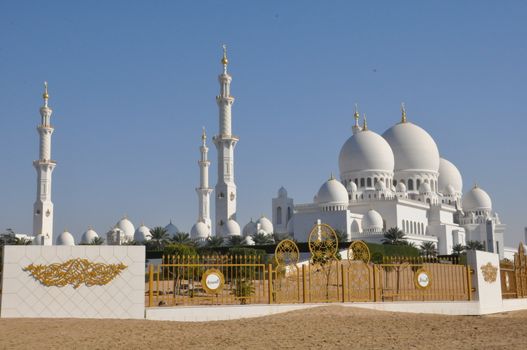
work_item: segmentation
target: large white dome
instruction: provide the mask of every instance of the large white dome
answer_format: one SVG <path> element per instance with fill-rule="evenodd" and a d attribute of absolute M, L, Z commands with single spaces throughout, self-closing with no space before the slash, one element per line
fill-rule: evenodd
<path fill-rule="evenodd" d="M 439 151 L 435 142 L 431 136 L 422 128 L 410 122 L 405 122 L 394 125 L 390 128 L 382 135 L 391 147 L 393 151 L 395 162 L 394 171 L 427 171 L 438 172 L 440 163 Z"/>
<path fill-rule="evenodd" d="M 376 211 L 372 209 L 371 209 L 363 216 L 362 221 L 362 227 L 363 231 L 382 231 L 383 229 L 383 220 L 381 215 Z"/>
<path fill-rule="evenodd" d="M 151 234 L 150 229 L 144 225 L 142 225 L 138 227 L 134 234 L 134 241 L 139 242 L 144 242 L 150 240 L 152 235 Z"/>
<path fill-rule="evenodd" d="M 222 229 L 223 235 L 224 236 L 240 236 L 240 227 L 238 223 L 234 220 L 233 219 L 229 219 Z"/>
<path fill-rule="evenodd" d="M 332 177 L 321 186 L 316 196 L 316 204 L 337 204 L 344 205 L 349 202 L 348 193 L 346 189 L 343 184 L 332 176 Z"/>
<path fill-rule="evenodd" d="M 181 232 L 178 227 L 173 224 L 171 220 L 170 220 L 169 224 L 164 227 L 167 232 L 170 236 L 176 235 L 176 234 Z"/>
<path fill-rule="evenodd" d="M 135 228 L 131 221 L 126 217 L 123 217 L 122 219 L 118 221 L 115 227 L 121 229 L 126 237 L 127 239 L 132 240 L 134 236 L 135 230 Z"/>
<path fill-rule="evenodd" d="M 257 231 L 257 226 L 255 222 L 251 218 L 250 222 L 245 225 L 243 229 L 243 235 L 244 237 L 254 235 Z"/>
<path fill-rule="evenodd" d="M 394 155 L 390 146 L 386 140 L 375 132 L 369 130 L 365 130 L 352 135 L 344 144 L 341 149 L 339 156 L 339 168 L 342 179 L 345 174 L 368 170 L 378 170 L 382 171 L 393 172 L 394 168 Z"/>
<path fill-rule="evenodd" d="M 190 233 L 192 238 L 195 239 L 207 239 L 209 236 L 209 228 L 204 222 L 200 221 L 193 225 L 193 226 Z"/>
<path fill-rule="evenodd" d="M 260 230 L 265 232 L 268 235 L 273 234 L 274 230 L 273 224 L 272 223 L 269 219 L 264 216 L 261 216 L 259 220 L 256 223 L 256 224 L 260 224 Z"/>
<path fill-rule="evenodd" d="M 85 232 L 84 232 L 81 238 L 81 244 L 90 244 L 93 240 L 94 239 L 99 237 L 97 233 L 91 228 L 90 228 Z"/>
<path fill-rule="evenodd" d="M 488 211 L 492 210 L 492 202 L 490 197 L 484 190 L 480 188 L 476 185 L 468 192 L 462 197 L 462 205 L 464 211 L 470 211 L 483 210 Z"/>
<path fill-rule="evenodd" d="M 438 181 L 438 186 L 439 192 L 444 193 L 448 185 L 452 185 L 455 191 L 461 194 L 462 192 L 462 178 L 461 174 L 455 165 L 449 161 L 443 158 L 440 158 L 439 174 Z"/>
<path fill-rule="evenodd" d="M 56 243 L 57 245 L 70 246 L 74 246 L 75 244 L 73 235 L 69 232 L 67 231 L 62 232 L 57 238 Z"/>

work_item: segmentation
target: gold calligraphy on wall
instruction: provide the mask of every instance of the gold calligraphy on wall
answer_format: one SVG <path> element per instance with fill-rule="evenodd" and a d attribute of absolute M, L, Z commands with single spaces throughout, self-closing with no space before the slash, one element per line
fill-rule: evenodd
<path fill-rule="evenodd" d="M 480 267 L 485 281 L 491 283 L 495 282 L 497 277 L 497 272 L 498 268 L 494 266 L 490 263 L 490 262 Z"/>
<path fill-rule="evenodd" d="M 23 269 L 28 272 L 42 284 L 46 286 L 50 286 L 63 287 L 67 285 L 72 285 L 75 289 L 84 284 L 89 287 L 97 285 L 101 286 L 107 284 L 123 271 L 127 266 L 121 263 L 117 264 L 94 263 L 86 259 L 77 258 L 61 263 L 55 263 L 48 265 L 36 265 L 32 264 Z"/>

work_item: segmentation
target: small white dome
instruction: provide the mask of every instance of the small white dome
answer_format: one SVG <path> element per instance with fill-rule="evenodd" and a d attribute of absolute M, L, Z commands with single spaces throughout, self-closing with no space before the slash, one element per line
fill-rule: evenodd
<path fill-rule="evenodd" d="M 447 196 L 454 196 L 456 194 L 456 190 L 455 189 L 452 185 L 448 184 L 443 191 L 443 194 Z"/>
<path fill-rule="evenodd" d="M 349 201 L 348 197 L 348 193 L 346 189 L 342 183 L 333 177 L 332 177 L 322 185 L 319 190 L 316 196 L 316 203 L 321 204 L 335 204 L 346 205 Z"/>
<path fill-rule="evenodd" d="M 422 194 L 428 194 L 432 192 L 429 183 L 424 182 L 420 184 L 419 189 L 419 193 Z"/>
<path fill-rule="evenodd" d="M 149 228 L 144 225 L 142 225 L 138 227 L 134 234 L 134 241 L 139 242 L 143 242 L 147 241 L 151 239 L 151 233 Z"/>
<path fill-rule="evenodd" d="M 394 166 L 394 155 L 388 143 L 378 134 L 370 130 L 365 130 L 352 135 L 344 144 L 341 149 L 339 156 L 339 168 L 342 179 L 344 174 L 361 171 L 374 170 L 393 172 Z"/>
<path fill-rule="evenodd" d="M 406 185 L 402 182 L 399 182 L 396 187 L 396 192 L 403 193 L 407 191 Z"/>
<path fill-rule="evenodd" d="M 135 228 L 131 221 L 126 217 L 123 217 L 122 219 L 118 221 L 115 227 L 121 229 L 126 237 L 127 239 L 131 240 L 134 238 Z"/>
<path fill-rule="evenodd" d="M 347 189 L 350 193 L 357 192 L 358 189 L 356 183 L 354 181 L 350 181 L 347 186 Z"/>
<path fill-rule="evenodd" d="M 455 165 L 449 161 L 441 157 L 440 162 L 438 182 L 438 188 L 441 192 L 445 194 L 446 188 L 449 185 L 451 185 L 457 193 L 461 194 L 462 192 L 463 183 L 461 174 Z"/>
<path fill-rule="evenodd" d="M 208 226 L 204 223 L 204 222 L 200 221 L 195 224 L 192 226 L 190 234 L 191 234 L 191 238 L 196 239 L 203 240 L 207 239 L 210 235 L 210 231 Z"/>
<path fill-rule="evenodd" d="M 376 211 L 372 209 L 371 209 L 365 214 L 364 215 L 362 221 L 362 225 L 363 231 L 382 231 L 383 229 L 383 220 L 381 215 Z"/>
<path fill-rule="evenodd" d="M 222 229 L 223 235 L 224 236 L 240 236 L 240 227 L 238 223 L 234 220 L 233 219 L 229 219 Z"/>
<path fill-rule="evenodd" d="M 282 188 L 281 186 L 278 192 L 278 197 L 282 198 L 287 197 L 288 194 L 286 189 L 282 186 Z"/>
<path fill-rule="evenodd" d="M 394 171 L 427 171 L 438 172 L 440 163 L 439 151 L 435 142 L 431 136 L 422 128 L 410 122 L 406 122 L 397 124 L 388 129 L 383 135 L 393 151 L 395 162 Z"/>
<path fill-rule="evenodd" d="M 178 227 L 177 227 L 173 224 L 171 220 L 170 220 L 169 224 L 164 227 L 167 232 L 170 236 L 176 235 L 176 234 L 181 232 Z"/>
<path fill-rule="evenodd" d="M 382 181 L 377 181 L 377 183 L 375 185 L 375 189 L 378 191 L 382 191 L 386 190 L 386 186 L 384 182 Z"/>
<path fill-rule="evenodd" d="M 256 223 L 257 225 L 260 224 L 260 231 L 264 231 L 267 235 L 273 234 L 274 232 L 274 228 L 272 223 L 269 219 L 264 216 L 261 216 L 259 220 Z"/>
<path fill-rule="evenodd" d="M 481 210 L 488 210 L 488 211 L 492 210 L 492 202 L 490 197 L 484 190 L 480 188 L 476 185 L 468 192 L 462 197 L 462 202 L 463 210 L 468 212 L 472 211 Z"/>
<path fill-rule="evenodd" d="M 59 235 L 56 240 L 56 244 L 58 245 L 69 246 L 75 246 L 74 238 L 72 234 L 70 232 L 66 231 L 65 231 Z"/>
<path fill-rule="evenodd" d="M 250 222 L 245 225 L 243 229 L 243 236 L 245 237 L 253 235 L 257 232 L 257 225 L 251 218 Z"/>
<path fill-rule="evenodd" d="M 99 237 L 98 235 L 93 229 L 89 228 L 86 232 L 84 232 L 81 238 L 81 244 L 90 244 L 93 240 L 94 239 Z"/>

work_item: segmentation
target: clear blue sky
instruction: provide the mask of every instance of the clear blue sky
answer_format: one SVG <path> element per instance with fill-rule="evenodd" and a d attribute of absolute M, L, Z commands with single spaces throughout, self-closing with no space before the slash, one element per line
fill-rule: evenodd
<path fill-rule="evenodd" d="M 475 181 L 491 195 L 495 209 L 508 226 L 506 244 L 516 246 L 527 223 L 525 218 L 527 127 L 527 3 L 523 1 L 250 1 L 5 1 L 0 1 L 0 92 L 2 132 L 0 157 L 1 171 L 0 231 L 9 227 L 29 234 L 32 229 L 32 207 L 35 197 L 36 175 L 31 162 L 38 157 L 38 125 L 43 80 L 49 81 L 54 127 L 52 154 L 59 164 L 54 173 L 55 235 L 67 228 L 78 237 L 90 224 L 102 235 L 125 213 L 135 224 L 166 225 L 170 219 L 187 232 L 197 218 L 198 152 L 202 125 L 211 135 L 217 132 L 218 122 L 216 102 L 222 43 L 228 43 L 233 95 L 237 98 L 233 110 L 233 132 L 241 137 L 236 150 L 236 179 L 238 187 L 238 218 L 241 225 L 263 213 L 270 216 L 271 200 L 280 186 L 285 186 L 297 204 L 309 201 L 331 172 L 338 173 L 338 152 L 350 134 L 354 102 L 367 114 L 369 128 L 381 133 L 400 119 L 399 102 L 406 102 L 409 119 L 426 129 L 435 139 L 443 156 L 456 164 L 463 174 L 465 192 Z M 216 150 L 210 143 L 211 185 L 216 183 Z"/>

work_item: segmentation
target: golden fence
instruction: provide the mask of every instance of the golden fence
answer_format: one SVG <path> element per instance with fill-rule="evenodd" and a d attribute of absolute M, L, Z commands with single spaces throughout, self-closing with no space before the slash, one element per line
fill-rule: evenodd
<path fill-rule="evenodd" d="M 508 261 L 500 261 L 500 274 L 502 294 L 502 298 L 506 299 L 511 298 L 527 298 L 527 257 L 523 243 L 520 241 L 518 251 L 514 256 L 514 262 Z"/>
<path fill-rule="evenodd" d="M 146 299 L 146 305 L 151 306 L 203 305 L 222 304 L 247 304 L 270 303 L 269 295 L 270 281 L 269 277 L 272 273 L 272 267 L 263 263 L 261 256 L 164 256 L 161 265 L 150 265 L 147 273 L 148 283 Z M 210 270 L 222 276 L 222 284 L 221 289 L 214 291 L 207 290 L 207 286 L 203 282 L 203 278 Z"/>

